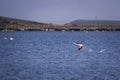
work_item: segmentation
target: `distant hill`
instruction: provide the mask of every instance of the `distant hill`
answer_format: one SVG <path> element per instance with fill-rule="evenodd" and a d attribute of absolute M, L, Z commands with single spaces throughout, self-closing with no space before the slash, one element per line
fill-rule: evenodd
<path fill-rule="evenodd" d="M 76 20 L 69 23 L 65 25 L 60 25 L 49 23 L 50 24 L 46 23 L 42 23 L 33 21 L 25 20 L 17 19 L 13 18 L 3 17 L 0 16 L 0 31 L 120 31 L 120 21 L 116 21 L 100 20 Z M 79 25 L 83 25 L 84 26 L 79 26 Z M 94 25 L 96 26 L 93 26 Z"/>
<path fill-rule="evenodd" d="M 103 26 L 108 25 L 106 26 L 111 25 L 120 25 L 120 21 L 108 20 L 76 20 L 74 21 L 73 21 L 69 23 L 66 24 L 71 25 L 94 25 Z"/>
<path fill-rule="evenodd" d="M 47 25 L 46 23 L 42 23 L 33 21 L 25 20 L 17 19 L 5 17 L 0 16 L 0 26 L 34 26 Z"/>

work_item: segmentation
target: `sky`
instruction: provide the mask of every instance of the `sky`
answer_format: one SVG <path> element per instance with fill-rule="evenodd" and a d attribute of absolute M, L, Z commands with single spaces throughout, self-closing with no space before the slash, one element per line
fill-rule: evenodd
<path fill-rule="evenodd" d="M 0 16 L 10 17 L 15 18 L 21 19 L 34 21 L 46 23 L 60 24 L 64 24 L 70 22 L 74 20 L 83 19 L 90 19 L 107 20 L 120 20 L 120 0 L 0 0 Z"/>

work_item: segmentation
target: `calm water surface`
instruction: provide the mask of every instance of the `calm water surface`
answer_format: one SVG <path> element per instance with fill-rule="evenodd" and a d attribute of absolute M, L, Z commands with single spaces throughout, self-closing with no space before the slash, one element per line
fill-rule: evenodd
<path fill-rule="evenodd" d="M 32 32 L 0 32 L 0 80 L 120 80 L 120 32 L 115 31 L 107 32 L 55 32 L 40 32 L 34 31 Z M 78 47 L 73 44 L 73 42 L 77 42 L 78 40 L 84 44 L 84 48 L 82 50 L 78 51 Z"/>

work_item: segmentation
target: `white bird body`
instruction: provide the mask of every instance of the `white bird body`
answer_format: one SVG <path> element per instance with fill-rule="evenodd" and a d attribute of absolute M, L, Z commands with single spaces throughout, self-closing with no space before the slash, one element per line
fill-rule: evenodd
<path fill-rule="evenodd" d="M 72 43 L 74 44 L 80 47 L 78 48 L 79 50 L 83 48 L 83 44 L 79 43 Z"/>
<path fill-rule="evenodd" d="M 10 37 L 10 40 L 13 40 L 15 38 Z"/>

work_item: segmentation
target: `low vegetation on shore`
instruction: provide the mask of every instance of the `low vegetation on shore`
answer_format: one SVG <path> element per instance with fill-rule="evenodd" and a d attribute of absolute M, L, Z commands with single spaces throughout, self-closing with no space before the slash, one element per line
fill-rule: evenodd
<path fill-rule="evenodd" d="M 120 26 L 88 26 L 90 25 L 84 26 L 78 26 L 64 25 L 54 26 L 56 25 L 46 25 L 42 26 L 0 26 L 0 31 L 120 31 Z"/>

